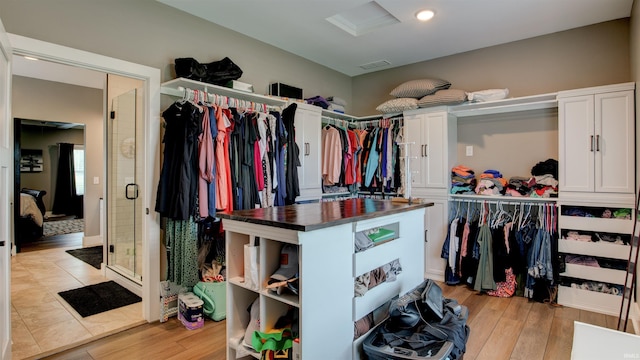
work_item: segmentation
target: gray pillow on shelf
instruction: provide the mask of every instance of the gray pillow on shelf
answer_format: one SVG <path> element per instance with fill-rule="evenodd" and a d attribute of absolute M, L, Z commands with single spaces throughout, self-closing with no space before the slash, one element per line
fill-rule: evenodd
<path fill-rule="evenodd" d="M 432 94 L 439 90 L 448 89 L 451 85 L 451 83 L 445 80 L 439 79 L 418 79 L 405 82 L 399 85 L 390 92 L 390 95 L 399 98 L 414 98 L 418 99 L 424 96 Z"/>
<path fill-rule="evenodd" d="M 467 98 L 466 92 L 464 90 L 456 89 L 445 89 L 437 91 L 435 94 L 425 96 L 419 99 L 417 103 L 419 107 L 426 107 L 440 105 L 450 105 L 459 104 L 465 101 Z"/>
<path fill-rule="evenodd" d="M 385 102 L 376 107 L 376 110 L 382 113 L 388 113 L 401 112 L 405 110 L 417 109 L 418 105 L 417 104 L 418 100 L 414 98 L 399 98 L 395 99 L 392 99 Z"/>

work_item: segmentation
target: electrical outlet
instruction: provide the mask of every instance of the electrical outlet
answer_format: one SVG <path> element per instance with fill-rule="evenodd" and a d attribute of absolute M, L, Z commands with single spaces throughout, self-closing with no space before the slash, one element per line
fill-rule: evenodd
<path fill-rule="evenodd" d="M 473 146 L 466 146 L 466 156 L 473 156 Z"/>

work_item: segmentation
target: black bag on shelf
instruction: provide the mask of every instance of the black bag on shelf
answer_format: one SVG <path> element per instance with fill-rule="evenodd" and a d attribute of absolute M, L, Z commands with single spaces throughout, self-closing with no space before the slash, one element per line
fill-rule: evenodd
<path fill-rule="evenodd" d="M 217 85 L 222 86 L 226 85 L 229 81 L 239 79 L 242 75 L 243 71 L 232 60 L 226 57 L 224 59 L 206 64 L 201 64 L 193 58 L 175 58 L 175 68 L 176 76 Z"/>

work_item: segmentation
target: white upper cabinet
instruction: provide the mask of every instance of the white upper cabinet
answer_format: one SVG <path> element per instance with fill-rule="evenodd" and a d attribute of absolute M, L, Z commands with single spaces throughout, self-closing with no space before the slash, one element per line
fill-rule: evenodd
<path fill-rule="evenodd" d="M 558 93 L 559 133 L 559 187 L 560 195 L 564 192 L 627 193 L 635 193 L 634 96 L 633 83 L 607 87 L 599 87 Z"/>
<path fill-rule="evenodd" d="M 445 111 L 435 112 L 408 112 L 404 114 L 404 136 L 409 145 L 409 156 L 411 176 L 411 189 L 431 188 L 448 190 L 450 182 L 450 165 L 451 147 L 455 147 L 455 120 L 450 124 L 449 119 L 450 115 Z"/>
<path fill-rule="evenodd" d="M 300 151 L 299 156 L 301 165 L 298 169 L 300 196 L 297 200 L 317 199 L 321 197 L 322 192 L 321 177 L 321 130 L 322 126 L 321 121 L 321 110 L 319 107 L 302 104 L 297 104 L 294 122 L 296 130 L 296 142 Z"/>

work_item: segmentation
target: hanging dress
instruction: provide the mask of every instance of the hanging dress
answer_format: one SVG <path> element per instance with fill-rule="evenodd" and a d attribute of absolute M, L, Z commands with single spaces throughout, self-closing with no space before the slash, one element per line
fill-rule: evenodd
<path fill-rule="evenodd" d="M 488 224 L 485 222 L 480 228 L 478 238 L 478 242 L 480 246 L 480 253 L 478 269 L 475 277 L 474 290 L 478 291 L 495 290 L 496 288 L 496 284 L 493 277 L 493 264 L 491 231 Z"/>

